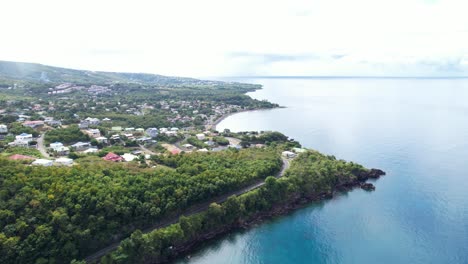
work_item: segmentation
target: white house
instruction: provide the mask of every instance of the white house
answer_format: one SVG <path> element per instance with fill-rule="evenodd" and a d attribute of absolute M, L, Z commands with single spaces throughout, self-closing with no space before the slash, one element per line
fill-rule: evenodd
<path fill-rule="evenodd" d="M 137 128 L 136 130 L 135 128 L 135 132 L 140 133 L 144 133 L 145 130 L 142 128 Z"/>
<path fill-rule="evenodd" d="M 86 149 L 90 147 L 91 146 L 90 142 L 78 142 L 70 146 L 72 147 L 78 151 L 81 151 Z"/>
<path fill-rule="evenodd" d="M 160 128 L 159 131 L 160 133 L 164 133 L 168 131 L 168 129 L 166 128 Z"/>
<path fill-rule="evenodd" d="M 80 129 L 87 129 L 89 126 L 89 122 L 87 121 L 81 121 L 78 125 Z"/>
<path fill-rule="evenodd" d="M 177 134 L 177 132 L 175 131 L 165 131 L 167 132 L 163 132 L 168 136 L 176 136 Z"/>
<path fill-rule="evenodd" d="M 29 142 L 27 141 L 20 140 L 16 140 L 7 144 L 12 147 L 27 147 L 29 146 Z"/>
<path fill-rule="evenodd" d="M 32 134 L 23 133 L 19 135 L 18 135 L 15 137 L 16 141 L 23 141 L 30 142 L 34 139 L 33 138 Z"/>
<path fill-rule="evenodd" d="M 199 148 L 198 152 L 208 152 L 208 149 L 204 148 L 200 149 Z"/>
<path fill-rule="evenodd" d="M 134 159 L 138 157 L 134 155 L 129 153 L 126 153 L 121 156 L 123 157 L 125 161 L 129 162 L 134 160 Z"/>
<path fill-rule="evenodd" d="M 56 150 L 64 147 L 64 145 L 60 142 L 55 142 L 50 144 L 50 148 L 54 150 L 54 151 L 58 151 Z"/>
<path fill-rule="evenodd" d="M 101 121 L 97 118 L 93 118 L 89 117 L 84 120 L 86 121 L 90 124 L 88 125 L 99 125 Z"/>
<path fill-rule="evenodd" d="M 204 140 L 205 138 L 205 134 L 201 133 L 200 134 L 196 134 L 197 139 L 200 140 Z"/>
<path fill-rule="evenodd" d="M 55 160 L 55 163 L 56 165 L 69 166 L 73 164 L 73 160 L 69 158 L 67 158 L 61 157 L 63 158 L 59 158 Z"/>
<path fill-rule="evenodd" d="M 36 159 L 33 163 L 32 161 L 32 165 L 43 166 L 51 166 L 53 165 L 53 161 L 52 160 L 40 159 Z"/>
<path fill-rule="evenodd" d="M 149 137 L 142 137 L 135 139 L 138 141 L 136 142 L 143 143 L 150 142 L 151 140 L 151 138 Z"/>
<path fill-rule="evenodd" d="M 179 128 L 175 127 L 173 127 L 169 130 L 177 132 L 179 131 Z"/>
<path fill-rule="evenodd" d="M 88 154 L 100 152 L 99 151 L 97 148 L 88 148 L 87 150 L 83 151 L 84 154 Z"/>
<path fill-rule="evenodd" d="M 296 153 L 289 151 L 283 151 L 282 154 L 283 157 L 291 158 L 295 158 L 297 155 Z"/>
<path fill-rule="evenodd" d="M 0 133 L 8 133 L 8 129 L 6 125 L 2 124 L 0 124 Z"/>
<path fill-rule="evenodd" d="M 69 154 L 70 152 L 70 151 L 69 147 L 65 147 L 62 143 L 58 142 L 55 142 L 50 144 L 50 148 L 54 151 L 59 155 L 64 156 Z"/>
<path fill-rule="evenodd" d="M 109 140 L 105 137 L 104 137 L 100 136 L 102 137 L 97 137 L 96 140 L 98 143 L 102 143 L 106 144 L 108 141 Z"/>

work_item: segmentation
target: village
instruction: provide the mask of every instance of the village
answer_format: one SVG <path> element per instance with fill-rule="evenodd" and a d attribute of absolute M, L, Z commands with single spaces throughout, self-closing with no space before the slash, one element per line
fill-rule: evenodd
<path fill-rule="evenodd" d="M 0 110 L 3 117 L 10 117 L 8 122 L 0 124 L 0 143 L 5 153 L 11 153 L 8 159 L 19 160 L 41 166 L 69 166 L 76 164 L 75 160 L 87 156 L 96 156 L 105 161 L 120 162 L 137 162 L 141 164 L 151 165 L 151 155 L 169 154 L 176 155 L 181 153 L 200 152 L 216 152 L 228 149 L 240 149 L 246 147 L 262 148 L 265 144 L 249 144 L 241 141 L 243 135 L 232 133 L 228 131 L 219 132 L 214 130 L 217 121 L 232 113 L 243 110 L 240 106 L 208 103 L 197 100 L 192 102 L 171 100 L 158 102 L 158 108 L 171 114 L 164 123 L 175 125 L 167 127 L 133 127 L 120 125 L 127 123 L 120 120 L 115 121 L 108 117 L 101 118 L 89 116 L 80 120 L 78 113 L 73 113 L 74 123 L 69 120 L 57 119 L 47 114 L 56 110 L 53 103 L 41 104 L 35 102 L 27 109 L 15 109 L 9 108 L 10 112 L 4 109 Z M 148 115 L 147 109 L 154 109 L 154 106 L 146 104 L 134 106 L 124 104 L 112 110 L 122 110 L 135 116 Z M 283 157 L 292 158 L 303 150 L 296 147 L 293 151 L 283 151 Z M 25 149 L 36 150 L 36 156 L 22 154 Z M 63 104 L 60 108 L 74 107 L 78 103 Z M 201 125 L 194 124 L 192 121 L 198 118 L 202 120 Z M 68 89 L 69 85 L 63 85 L 57 88 Z M 175 126 L 187 123 L 188 126 L 181 127 Z M 90 110 L 96 110 L 95 106 Z"/>

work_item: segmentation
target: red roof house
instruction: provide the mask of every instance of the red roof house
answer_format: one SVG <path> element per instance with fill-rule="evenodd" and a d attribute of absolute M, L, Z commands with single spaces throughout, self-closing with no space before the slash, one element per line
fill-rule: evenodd
<path fill-rule="evenodd" d="M 105 156 L 103 158 L 104 160 L 109 161 L 119 162 L 120 161 L 124 161 L 124 158 L 114 153 L 110 152 Z"/>

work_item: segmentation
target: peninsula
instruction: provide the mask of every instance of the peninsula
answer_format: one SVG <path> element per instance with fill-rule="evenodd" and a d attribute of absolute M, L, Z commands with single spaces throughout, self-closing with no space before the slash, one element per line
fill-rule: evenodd
<path fill-rule="evenodd" d="M 213 128 L 220 119 L 235 112 L 278 107 L 275 103 L 252 99 L 244 93 L 262 88 L 258 85 L 143 74 L 81 71 L 28 63 L 0 62 L 0 262 L 5 263 L 74 263 L 91 262 L 114 263 L 164 263 L 189 251 L 201 242 L 238 228 L 245 228 L 263 219 L 288 212 L 310 201 L 331 197 L 336 191 L 344 191 L 356 186 L 370 191 L 374 188 L 366 179 L 380 177 L 385 172 L 341 160 L 304 148 L 297 142 L 278 132 L 245 132 L 217 131 Z"/>

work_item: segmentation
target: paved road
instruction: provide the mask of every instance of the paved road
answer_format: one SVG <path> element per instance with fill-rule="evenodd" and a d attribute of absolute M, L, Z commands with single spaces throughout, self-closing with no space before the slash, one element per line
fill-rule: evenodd
<path fill-rule="evenodd" d="M 266 183 L 262 180 L 241 189 L 212 199 L 203 203 L 193 206 L 189 208 L 184 212 L 180 214 L 157 223 L 147 228 L 142 231 L 144 233 L 148 233 L 156 229 L 162 228 L 168 226 L 177 222 L 180 216 L 189 216 L 207 210 L 210 204 L 215 202 L 218 203 L 222 203 L 226 201 L 229 197 L 234 195 L 237 196 L 245 193 L 260 187 Z M 91 263 L 97 262 L 100 258 L 109 253 L 117 249 L 123 239 L 106 247 L 85 258 L 86 262 Z M 282 177 L 290 165 L 290 161 L 286 158 L 282 157 L 283 164 L 281 170 L 276 176 L 278 178 Z"/>
<path fill-rule="evenodd" d="M 40 152 L 44 158 L 50 158 L 50 155 L 47 153 L 46 148 L 44 144 L 44 133 L 41 133 L 39 137 L 37 139 L 37 147 Z"/>

